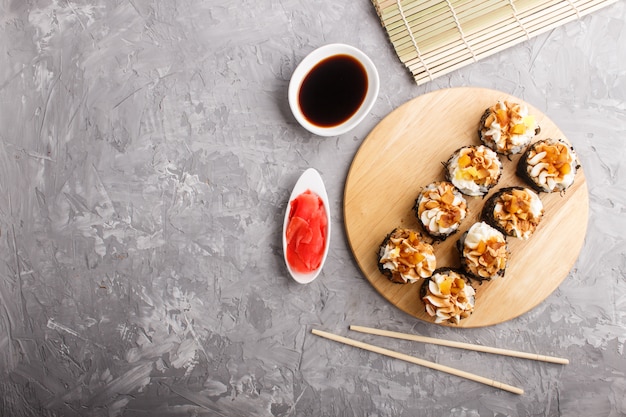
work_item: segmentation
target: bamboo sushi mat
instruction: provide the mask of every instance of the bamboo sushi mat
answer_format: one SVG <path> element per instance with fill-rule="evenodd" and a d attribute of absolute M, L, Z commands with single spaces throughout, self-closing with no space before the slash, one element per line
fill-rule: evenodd
<path fill-rule="evenodd" d="M 398 56 L 404 65 L 409 69 L 418 85 L 428 82 L 439 76 L 446 74 L 519 43 L 616 2 L 616 0 L 455 0 L 372 0 L 383 25 Z"/>

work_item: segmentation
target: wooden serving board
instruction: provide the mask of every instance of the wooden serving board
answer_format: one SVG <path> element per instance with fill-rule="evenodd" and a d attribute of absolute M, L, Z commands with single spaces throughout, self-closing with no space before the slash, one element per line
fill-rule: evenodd
<path fill-rule="evenodd" d="M 412 316 L 430 322 L 434 322 L 425 312 L 419 293 L 420 284 L 393 284 L 379 272 L 377 265 L 377 251 L 385 236 L 397 226 L 422 230 L 412 209 L 420 189 L 433 181 L 445 180 L 443 164 L 454 151 L 462 146 L 480 143 L 477 132 L 480 118 L 484 110 L 500 100 L 523 101 L 506 93 L 482 88 L 452 88 L 437 91 L 415 98 L 392 112 L 377 125 L 363 142 L 352 163 L 346 181 L 344 193 L 344 213 L 345 227 L 350 247 L 362 272 L 378 292 L 391 303 Z M 477 327 L 497 324 L 512 319 L 534 308 L 556 289 L 567 276 L 577 259 L 584 241 L 588 220 L 588 190 L 582 167 L 577 173 L 574 184 L 564 193 L 540 194 L 545 210 L 544 218 L 535 233 L 526 241 L 508 237 L 510 260 L 504 277 L 480 284 L 475 281 L 476 303 L 474 314 L 454 327 Z M 461 263 L 455 245 L 459 237 L 478 219 L 486 198 L 502 187 L 524 184 L 514 173 L 520 155 L 514 155 L 509 159 L 502 157 L 503 173 L 498 185 L 485 197 L 467 197 L 469 212 L 458 232 L 444 241 L 434 243 L 438 266 L 458 267 Z M 537 138 L 566 138 L 554 123 L 530 104 L 526 103 L 542 129 Z"/>

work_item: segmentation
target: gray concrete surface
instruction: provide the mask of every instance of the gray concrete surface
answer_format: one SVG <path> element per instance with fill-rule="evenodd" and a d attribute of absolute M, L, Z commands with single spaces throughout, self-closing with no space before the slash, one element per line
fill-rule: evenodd
<path fill-rule="evenodd" d="M 626 223 L 626 4 L 622 1 L 418 88 L 396 57 L 369 1 L 281 0 L 222 2 L 207 0 L 0 0 L 0 416 L 21 416 L 621 416 L 626 415 Z M 589 230 L 578 263 L 557 291 L 531 312 L 498 326 L 476 329 L 451 329 L 418 321 L 386 302 L 363 277 L 354 262 L 342 229 L 342 192 L 349 164 L 363 139 L 384 116 L 409 99 L 433 90 L 456 86 L 481 86 L 509 92 L 535 105 L 557 123 L 580 153 L 590 190 Z M 355 130 L 338 138 L 318 138 L 304 131 L 291 116 L 286 97 L 290 73 L 308 52 L 331 41 L 352 44 L 370 55 L 381 73 L 381 93 L 368 118 Z M 329 194 L 334 225 L 329 259 L 320 278 L 303 287 L 289 279 L 282 261 L 281 228 L 287 197 L 300 172 L 314 166 L 323 174 Z M 561 366 L 389 340 L 386 346 L 525 388 L 520 396 L 315 337 L 309 333 L 313 326 L 345 335 L 350 323 L 568 357 L 572 364 Z M 363 335 L 359 340 L 382 342 Z"/>

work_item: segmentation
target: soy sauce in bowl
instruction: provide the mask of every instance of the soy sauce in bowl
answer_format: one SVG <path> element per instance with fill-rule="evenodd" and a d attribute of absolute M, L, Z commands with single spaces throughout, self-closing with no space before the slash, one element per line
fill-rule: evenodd
<path fill-rule="evenodd" d="M 356 127 L 366 117 L 376 101 L 379 90 L 379 77 L 375 65 L 367 55 L 358 49 L 349 45 L 336 43 L 322 46 L 309 53 L 298 65 L 291 76 L 288 92 L 288 101 L 293 115 L 300 125 L 312 133 L 322 136 L 336 136 L 347 132 Z"/>
<path fill-rule="evenodd" d="M 356 59 L 349 55 L 340 54 L 325 59 L 318 63 L 305 77 L 300 88 L 298 102 L 304 116 L 312 124 L 322 127 L 332 127 L 343 123 L 355 114 L 365 99 L 368 87 L 368 80 L 367 73 L 363 65 Z"/>

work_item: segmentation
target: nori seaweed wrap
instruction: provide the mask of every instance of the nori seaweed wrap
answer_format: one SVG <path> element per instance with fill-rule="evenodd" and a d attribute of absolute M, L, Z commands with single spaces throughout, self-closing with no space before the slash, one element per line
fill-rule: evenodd
<path fill-rule="evenodd" d="M 540 133 L 540 128 L 537 124 L 534 116 L 528 114 L 527 105 L 506 101 L 499 101 L 494 105 L 485 110 L 480 120 L 478 135 L 482 143 L 498 153 L 505 155 L 517 154 L 521 153 L 536 135 Z"/>
<path fill-rule="evenodd" d="M 574 181 L 576 172 L 580 167 L 576 154 L 572 146 L 561 139 L 544 139 L 531 144 L 520 158 L 517 168 L 517 175 L 525 181 L 534 189 L 538 192 L 560 192 L 564 191 L 572 185 Z"/>
<path fill-rule="evenodd" d="M 430 316 L 435 318 L 435 323 L 443 323 L 458 324 L 461 320 L 470 316 L 474 310 L 475 304 L 475 291 L 471 284 L 471 279 L 460 270 L 453 268 L 437 268 L 431 277 L 425 280 L 420 287 L 420 297 L 423 301 L 426 313 Z"/>
<path fill-rule="evenodd" d="M 483 196 L 492 188 L 497 184 L 502 174 L 502 164 L 498 156 L 494 151 L 483 145 L 477 146 L 465 146 L 460 148 L 455 151 L 444 165 L 446 178 L 450 182 L 465 195 L 474 196 Z"/>
<path fill-rule="evenodd" d="M 461 192 L 451 183 L 446 181 L 432 183 L 423 188 L 415 202 L 414 209 L 415 215 L 422 225 L 424 230 L 433 238 L 439 240 L 444 240 L 449 236 L 457 231 L 462 221 L 467 216 L 467 203 Z"/>
<path fill-rule="evenodd" d="M 504 276 L 508 261 L 509 253 L 506 241 L 505 235 L 485 222 L 477 222 L 466 232 L 462 235 L 457 244 L 463 270 L 472 277 L 481 280 L 490 280 L 499 277 Z"/>
<path fill-rule="evenodd" d="M 485 204 L 481 216 L 483 220 L 506 235 L 524 240 L 528 239 L 535 231 L 544 215 L 544 208 L 540 198 L 533 190 L 523 187 L 515 186 L 504 188 L 499 190 L 490 197 Z"/>
<path fill-rule="evenodd" d="M 421 235 L 416 231 L 410 229 L 396 228 L 385 238 L 379 248 L 378 255 L 378 267 L 381 273 L 387 277 L 390 281 L 400 284 L 413 283 L 421 279 L 426 278 L 431 276 L 436 267 L 436 259 L 433 247 L 428 243 L 422 240 Z"/>

